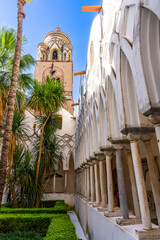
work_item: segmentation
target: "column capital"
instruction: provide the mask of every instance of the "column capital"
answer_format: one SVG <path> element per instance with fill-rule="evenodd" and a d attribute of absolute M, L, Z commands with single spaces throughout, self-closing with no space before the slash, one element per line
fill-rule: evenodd
<path fill-rule="evenodd" d="M 130 143 L 128 139 L 125 137 L 121 138 L 113 138 L 115 139 L 111 138 L 107 139 L 111 142 L 114 149 L 117 150 L 127 149 L 130 148 L 130 144 L 128 143 Z"/>
<path fill-rule="evenodd" d="M 129 133 L 127 137 L 130 142 L 141 140 L 141 141 L 146 142 L 151 141 L 151 140 L 153 137 L 153 133 L 139 133 L 133 134 L 135 133 Z"/>
<path fill-rule="evenodd" d="M 100 161 L 104 161 L 105 160 L 105 156 L 103 152 L 94 152 L 94 154 L 97 160 Z"/>
<path fill-rule="evenodd" d="M 85 163 L 85 168 L 88 168 L 89 166 L 88 162 Z"/>
<path fill-rule="evenodd" d="M 93 155 L 89 157 L 91 161 L 96 160 L 96 157 Z"/>
<path fill-rule="evenodd" d="M 87 164 L 88 162 L 89 166 L 93 165 L 92 161 L 90 160 L 92 159 L 87 159 Z"/>
<path fill-rule="evenodd" d="M 111 145 L 106 146 L 100 147 L 100 150 L 103 151 L 104 155 L 107 156 L 109 155 L 110 156 L 114 154 L 115 152 L 115 148 Z"/>
<path fill-rule="evenodd" d="M 160 114 L 158 111 L 157 114 L 150 114 L 148 117 L 149 121 L 154 125 L 160 125 Z"/>
<path fill-rule="evenodd" d="M 93 164 L 98 164 L 98 160 L 97 159 L 93 159 L 95 160 L 92 160 Z"/>

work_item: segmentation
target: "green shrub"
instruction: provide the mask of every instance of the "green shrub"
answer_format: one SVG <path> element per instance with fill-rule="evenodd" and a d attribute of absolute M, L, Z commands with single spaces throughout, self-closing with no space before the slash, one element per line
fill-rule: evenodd
<path fill-rule="evenodd" d="M 40 202 L 39 208 L 54 208 L 55 204 L 56 204 L 56 200 L 44 200 Z"/>
<path fill-rule="evenodd" d="M 6 213 L 10 214 L 8 213 L 23 214 L 30 214 L 28 213 L 37 214 L 45 213 L 50 214 L 66 214 L 67 212 L 67 208 L 65 202 L 62 200 L 58 200 L 60 201 L 56 201 L 54 208 L 10 208 L 3 205 L 1 209 L 0 208 L 0 213 Z"/>
<path fill-rule="evenodd" d="M 13 232 L 15 233 L 11 233 L 5 234 L 1 236 L 0 237 L 1 240 L 40 240 L 42 239 L 40 235 L 38 233 L 28 232 Z"/>
<path fill-rule="evenodd" d="M 67 207 L 64 201 L 65 200 L 59 200 L 58 202 L 57 200 L 54 208 L 54 212 L 58 213 L 62 213 L 66 214 L 67 212 Z"/>
<path fill-rule="evenodd" d="M 12 201 L 1 205 L 3 207 L 9 208 L 13 208 L 13 202 Z"/>
<path fill-rule="evenodd" d="M 54 215 L 48 214 L 6 214 L 0 214 L 0 234 L 4 233 L 15 232 L 20 231 L 20 232 L 24 231 L 29 232 L 36 232 L 44 236 L 46 235 L 47 230 L 52 218 L 54 217 Z"/>
<path fill-rule="evenodd" d="M 60 217 L 56 217 L 51 220 L 51 223 L 49 227 L 45 238 L 43 239 L 46 240 L 76 240 L 78 239 L 75 232 L 75 229 L 68 215 L 61 215 Z M 57 214 L 56 216 L 58 216 Z"/>

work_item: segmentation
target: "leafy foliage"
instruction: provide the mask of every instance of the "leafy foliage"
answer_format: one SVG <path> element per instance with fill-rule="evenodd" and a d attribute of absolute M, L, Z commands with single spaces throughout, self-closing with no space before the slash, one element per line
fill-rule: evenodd
<path fill-rule="evenodd" d="M 46 208 L 9 208 L 14 205 L 13 204 L 8 207 L 5 207 L 9 205 L 5 204 L 1 206 L 3 207 L 0 209 L 0 213 L 4 213 L 13 214 L 13 213 L 18 214 L 40 214 L 44 213 L 51 214 L 65 214 L 67 213 L 67 209 L 66 205 L 63 200 L 58 200 L 60 201 L 55 201 L 56 202 L 54 207 Z M 49 202 L 53 204 L 54 201 L 49 201 L 45 201 L 46 206 Z"/>
<path fill-rule="evenodd" d="M 5 116 L 7 108 L 8 96 L 10 87 L 12 71 L 15 53 L 16 41 L 16 31 L 13 29 L 7 29 L 9 28 L 3 26 L 0 31 L 0 125 L 2 128 L 3 124 L 4 116 Z M 21 95 L 21 99 L 23 98 L 25 101 L 25 96 L 24 92 L 31 89 L 32 87 L 33 82 L 32 75 L 28 72 L 35 63 L 35 61 L 31 55 L 30 54 L 26 54 L 21 56 L 19 73 L 18 78 L 18 87 L 16 97 L 17 95 L 17 97 Z M 26 39 L 24 37 L 22 43 L 26 43 Z"/>
<path fill-rule="evenodd" d="M 1 214 L 0 217 L 0 233 L 4 233 L 15 232 L 19 231 L 22 232 L 24 231 L 29 232 L 36 232 L 42 235 L 43 236 L 45 236 L 49 225 L 54 215 L 50 214 Z"/>
<path fill-rule="evenodd" d="M 40 234 L 32 232 L 15 232 L 11 233 L 5 234 L 0 237 L 1 240 L 40 240 L 42 239 L 40 235 Z"/>
<path fill-rule="evenodd" d="M 52 219 L 45 238 L 43 239 L 46 240 L 78 240 L 77 235 L 76 237 L 75 229 L 68 215 L 61 215 L 61 217 L 57 217 Z"/>
<path fill-rule="evenodd" d="M 46 82 L 44 83 L 39 83 L 38 81 L 34 80 L 33 87 L 33 89 L 31 97 L 30 97 L 28 102 L 28 106 L 33 109 L 37 112 L 37 110 L 40 114 L 40 115 L 44 113 L 44 114 L 48 115 L 50 113 L 55 112 L 53 113 L 57 112 L 62 105 L 65 101 L 65 98 L 63 94 L 64 90 L 62 83 L 61 83 L 58 81 L 57 81 L 50 76 L 47 76 Z"/>

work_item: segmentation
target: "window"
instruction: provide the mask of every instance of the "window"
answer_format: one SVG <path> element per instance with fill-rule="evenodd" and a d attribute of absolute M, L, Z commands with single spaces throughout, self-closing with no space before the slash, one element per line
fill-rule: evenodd
<path fill-rule="evenodd" d="M 66 61 L 66 53 L 64 53 L 64 61 Z"/>
<path fill-rule="evenodd" d="M 53 53 L 52 58 L 53 60 L 57 60 L 58 59 L 58 55 L 57 50 L 54 50 Z"/>

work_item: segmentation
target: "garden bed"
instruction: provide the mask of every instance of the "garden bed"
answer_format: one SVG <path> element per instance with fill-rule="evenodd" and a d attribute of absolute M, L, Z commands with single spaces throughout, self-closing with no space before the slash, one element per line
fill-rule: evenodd
<path fill-rule="evenodd" d="M 31 208 L 33 209 L 17 208 L 19 209 L 9 208 L 12 206 L 3 206 L 0 211 L 0 232 L 1 238 L 3 235 L 3 240 L 8 240 L 13 239 L 8 237 L 7 233 L 14 232 L 12 236 L 15 234 L 22 234 L 16 232 L 33 232 L 39 234 L 42 239 L 47 240 L 76 240 L 78 239 L 75 232 L 75 229 L 69 217 L 66 213 L 67 213 L 67 208 L 64 201 L 56 201 L 56 202 L 53 208 Z M 20 237 L 16 240 L 27 239 L 27 234 L 25 239 Z M 39 239 L 38 236 L 29 239 Z"/>
<path fill-rule="evenodd" d="M 1 210 L 0 208 L 0 213 L 18 213 L 16 214 L 20 213 L 23 214 L 28 213 L 26 214 L 31 213 L 32 214 L 39 213 L 56 214 L 66 214 L 67 212 L 67 208 L 65 202 L 62 200 L 58 200 L 60 201 L 49 201 L 51 206 L 52 202 L 54 202 L 54 207 L 48 208 L 50 207 L 46 208 L 13 208 L 11 203 L 2 205 Z M 45 201 L 45 202 L 47 206 L 47 201 Z"/>

